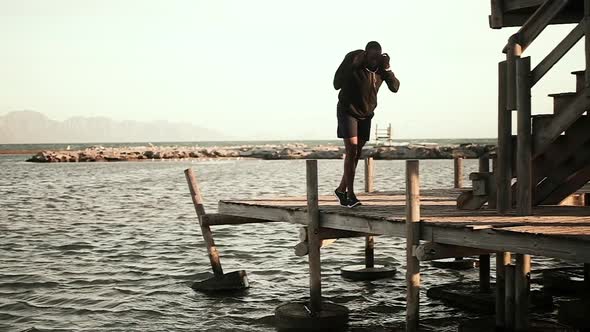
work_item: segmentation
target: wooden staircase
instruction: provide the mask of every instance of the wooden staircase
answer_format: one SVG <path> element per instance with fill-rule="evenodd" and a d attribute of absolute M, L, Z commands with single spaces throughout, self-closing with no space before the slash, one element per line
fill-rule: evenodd
<path fill-rule="evenodd" d="M 496 171 L 490 175 L 495 181 L 496 187 L 487 194 L 496 196 L 495 200 L 470 191 L 464 192 L 458 200 L 458 207 L 479 208 L 487 201 L 493 201 L 499 213 L 506 213 L 514 207 L 520 215 L 531 215 L 533 205 L 555 205 L 577 191 L 590 181 L 590 116 L 586 114 L 590 109 L 590 70 L 572 72 L 576 79 L 576 91 L 549 95 L 553 100 L 553 114 L 531 115 L 531 88 L 582 38 L 586 39 L 586 66 L 590 69 L 590 0 L 507 1 L 493 0 L 490 22 L 493 28 L 514 25 L 499 24 L 497 16 L 509 13 L 506 6 L 523 16 L 526 12 L 526 19 L 521 18 L 521 29 L 512 36 L 504 49 L 507 59 L 499 64 L 498 150 Z M 578 23 L 570 33 L 532 70 L 530 64 L 530 58 L 521 55 L 549 23 Z M 517 111 L 517 135 L 512 135 L 512 114 Z M 475 188 L 480 186 L 482 175 L 480 171 L 473 179 Z"/>

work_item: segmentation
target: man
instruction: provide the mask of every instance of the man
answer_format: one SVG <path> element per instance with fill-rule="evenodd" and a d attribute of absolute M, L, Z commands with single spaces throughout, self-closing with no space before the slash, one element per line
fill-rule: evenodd
<path fill-rule="evenodd" d="M 356 50 L 347 54 L 335 74 L 333 85 L 336 90 L 340 90 L 338 97 L 337 112 L 338 125 L 337 136 L 344 139 L 345 148 L 344 170 L 341 182 L 335 192 L 341 206 L 352 208 L 361 204 L 354 193 L 354 184 L 355 172 L 364 144 L 369 140 L 373 113 L 377 105 L 377 93 L 384 80 L 390 91 L 397 93 L 400 83 L 390 68 L 390 58 L 386 53 L 382 54 L 382 49 L 379 43 L 375 41 L 371 41 L 366 45 L 365 50 Z"/>

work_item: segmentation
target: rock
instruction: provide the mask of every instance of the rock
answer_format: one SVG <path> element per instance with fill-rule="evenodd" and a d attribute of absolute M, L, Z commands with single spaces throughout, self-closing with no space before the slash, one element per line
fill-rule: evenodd
<path fill-rule="evenodd" d="M 196 148 L 174 147 L 135 147 L 105 148 L 101 146 L 93 146 L 83 150 L 75 151 L 42 151 L 30 157 L 27 161 L 34 162 L 78 162 L 101 161 L 127 161 L 149 159 L 219 158 L 230 158 L 245 157 L 271 160 L 278 159 L 342 159 L 345 151 L 344 147 L 335 145 L 311 146 L 299 143 L 275 145 L 267 144 L 255 146 L 236 146 Z M 376 159 L 394 160 L 399 159 L 450 159 L 454 157 L 475 158 L 482 156 L 490 156 L 495 154 L 496 145 L 486 145 L 466 143 L 459 145 L 414 144 L 396 146 L 388 146 L 366 147 L 362 152 L 361 158 L 372 157 Z"/>

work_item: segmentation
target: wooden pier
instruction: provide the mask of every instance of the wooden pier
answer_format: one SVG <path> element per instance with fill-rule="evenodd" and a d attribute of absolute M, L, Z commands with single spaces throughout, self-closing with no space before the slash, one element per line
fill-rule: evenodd
<path fill-rule="evenodd" d="M 471 187 L 463 186 L 462 159 L 455 159 L 453 189 L 419 190 L 419 160 L 406 161 L 406 191 L 373 192 L 373 169 L 371 159 L 365 162 L 366 193 L 358 196 L 364 205 L 351 209 L 340 207 L 334 197 L 318 195 L 317 160 L 307 160 L 307 196 L 220 201 L 218 214 L 207 215 L 197 209 L 214 270 L 219 277 L 214 282 L 225 279 L 214 246 L 209 227 L 214 225 L 266 222 L 287 222 L 305 227 L 294 254 L 308 255 L 310 275 L 310 302 L 290 307 L 279 313 L 296 325 L 308 318 L 310 326 L 318 324 L 334 327 L 338 319 L 348 319 L 346 308 L 324 304 L 321 295 L 321 247 L 329 239 L 349 237 L 365 237 L 366 267 L 373 265 L 373 236 L 387 235 L 406 239 L 406 280 L 407 290 L 406 331 L 417 331 L 419 326 L 420 262 L 444 258 L 480 256 L 480 291 L 490 292 L 490 253 L 496 256 L 495 324 L 498 329 L 524 331 L 534 325 L 529 319 L 531 256 L 545 256 L 584 264 L 585 291 L 590 290 L 590 207 L 587 193 L 575 194 L 590 181 L 590 18 L 590 0 L 491 0 L 490 27 L 497 29 L 513 26 L 521 27 L 503 47 L 506 59 L 498 64 L 498 142 L 496 154 L 480 156 L 479 171 L 469 174 Z M 552 114 L 538 114 L 532 111 L 531 90 L 583 37 L 585 42 L 585 68 L 574 72 L 576 83 L 576 91 L 549 95 L 554 99 Z M 534 62 L 523 54 L 547 26 L 562 23 L 576 24 L 570 33 L 550 50 L 545 58 Z M 583 328 L 590 328 L 590 294 L 584 302 L 562 307 L 581 308 L 575 315 L 587 320 Z M 565 206 L 563 201 L 585 201 L 585 206 Z M 516 125 L 511 122 L 516 111 Z M 192 192 L 199 192 L 195 182 Z M 490 170 L 489 159 L 494 161 Z"/>
<path fill-rule="evenodd" d="M 443 258 L 480 256 L 480 291 L 490 292 L 490 254 L 496 254 L 496 325 L 522 329 L 528 325 L 528 313 L 531 255 L 549 257 L 585 264 L 586 268 L 590 262 L 590 206 L 568 206 L 562 205 L 533 207 L 531 215 L 523 216 L 514 210 L 501 215 L 494 209 L 462 210 L 457 208 L 457 196 L 472 188 L 419 190 L 419 160 L 407 161 L 406 191 L 368 192 L 357 195 L 364 205 L 351 209 L 339 206 L 333 195 L 317 195 L 317 160 L 307 160 L 307 196 L 218 201 L 218 214 L 205 214 L 200 210 L 201 228 L 209 229 L 217 225 L 285 222 L 302 227 L 301 242 L 294 249 L 296 255 L 309 257 L 310 293 L 309 312 L 318 314 L 327 308 L 347 317 L 347 313 L 341 309 L 323 305 L 321 293 L 321 262 L 320 255 L 322 244 L 333 239 L 354 237 L 365 238 L 367 265 L 373 259 L 373 236 L 385 235 L 407 239 L 407 331 L 416 331 L 419 325 L 420 263 Z M 368 159 L 365 163 L 366 190 L 373 189 L 373 173 L 372 160 Z M 193 174 L 189 179 L 191 193 L 199 190 Z M 220 258 L 216 255 L 216 260 L 211 262 L 214 270 L 221 270 Z M 334 324 L 338 317 L 329 315 L 329 324 Z M 484 158 L 480 162 L 480 171 L 486 167 Z M 212 237 L 210 230 L 204 236 Z M 222 277 L 218 282 L 225 285 Z"/>

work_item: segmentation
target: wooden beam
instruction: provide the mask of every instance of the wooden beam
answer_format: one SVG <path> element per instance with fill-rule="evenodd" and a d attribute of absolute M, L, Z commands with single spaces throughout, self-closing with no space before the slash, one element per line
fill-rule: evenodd
<path fill-rule="evenodd" d="M 365 233 L 331 228 L 320 227 L 317 234 L 321 240 L 330 239 L 348 238 L 359 237 L 365 237 L 372 234 Z M 308 227 L 301 227 L 299 231 L 299 241 L 308 241 Z"/>
<path fill-rule="evenodd" d="M 320 226 L 318 195 L 318 181 L 317 160 L 306 160 L 307 208 L 308 236 L 308 256 L 310 280 L 310 306 L 312 313 L 317 314 L 322 310 L 321 279 L 321 267 L 320 254 L 321 240 L 318 235 Z"/>
<path fill-rule="evenodd" d="M 523 331 L 528 330 L 529 324 L 530 287 L 531 258 L 530 255 L 516 254 L 515 264 L 515 327 L 517 331 Z"/>
<path fill-rule="evenodd" d="M 562 10 L 567 4 L 569 0 L 552 0 L 550 1 L 544 1 L 542 5 L 536 10 L 524 24 L 518 32 L 519 37 L 518 41 L 522 47 L 523 52 L 536 38 L 551 22 Z"/>
<path fill-rule="evenodd" d="M 495 292 L 496 296 L 495 306 L 496 324 L 496 328 L 501 330 L 505 327 L 506 323 L 505 318 L 505 283 L 506 285 L 505 276 L 505 267 L 510 264 L 511 260 L 511 256 L 509 252 L 497 252 L 496 257 L 496 285 Z"/>
<path fill-rule="evenodd" d="M 590 179 L 590 165 L 588 165 L 583 168 L 563 181 L 542 203 L 549 204 L 558 204 L 573 192 L 583 187 Z"/>
<path fill-rule="evenodd" d="M 570 237 L 566 238 L 557 238 L 550 235 L 536 234 L 532 238 L 531 234 L 515 232 L 511 232 L 509 227 L 505 229 L 501 228 L 483 229 L 476 232 L 465 229 L 453 229 L 446 227 L 429 226 L 421 228 L 422 239 L 435 242 L 491 250 L 498 252 L 516 252 L 562 259 L 575 262 L 590 262 L 590 242 L 583 240 L 578 240 Z"/>
<path fill-rule="evenodd" d="M 190 168 L 184 171 L 193 203 L 196 211 L 202 235 L 206 245 L 210 262 L 215 276 L 220 277 L 224 275 L 219 256 L 210 228 L 204 221 L 205 211 L 199 186 L 194 173 L 192 169 Z"/>
<path fill-rule="evenodd" d="M 539 204 L 544 203 L 559 187 L 566 188 L 562 185 L 567 182 L 574 176 L 590 164 L 590 144 L 586 143 L 582 148 L 558 168 L 552 171 L 543 181 L 538 184 L 534 194 L 534 203 Z M 562 199 L 576 191 L 579 187 L 575 188 L 572 188 L 570 192 L 565 193 L 565 195 Z M 584 183 L 580 183 L 581 187 Z"/>
<path fill-rule="evenodd" d="M 551 257 L 576 262 L 590 262 L 590 242 L 565 237 L 558 237 L 540 234 L 533 235 L 524 233 L 505 231 L 501 228 L 482 229 L 475 232 L 464 228 L 449 228 L 448 226 L 422 222 L 415 225 L 421 235 L 421 240 L 447 244 L 479 248 L 499 252 L 519 252 L 534 255 Z M 332 228 L 405 238 L 406 228 L 404 220 L 386 220 L 378 218 L 335 214 L 331 213 L 321 213 L 320 220 L 322 226 Z M 306 225 L 306 211 L 296 210 L 287 210 L 278 208 L 263 207 L 219 201 L 219 212 L 223 214 L 239 215 L 281 221 L 292 220 L 292 223 Z M 498 222 L 502 221 L 502 216 L 498 216 Z"/>
<path fill-rule="evenodd" d="M 584 22 L 577 25 L 532 71 L 531 76 L 531 87 L 535 85 L 568 51 L 584 36 Z"/>
<path fill-rule="evenodd" d="M 575 11 L 566 11 L 564 10 L 554 18 L 550 22 L 551 25 L 560 24 L 576 24 L 580 22 L 583 17 L 582 13 Z M 526 13 L 510 13 L 504 12 L 503 19 L 503 27 L 519 27 L 523 25 L 530 16 L 530 14 Z"/>
<path fill-rule="evenodd" d="M 567 129 L 577 120 L 582 116 L 582 114 L 590 108 L 590 102 L 586 94 L 590 88 L 586 88 L 586 90 L 578 95 L 563 111 L 555 115 L 552 122 L 548 125 L 544 131 L 535 135 L 534 140 L 534 149 L 535 157 L 544 152 L 549 144 L 553 142 Z"/>
<path fill-rule="evenodd" d="M 258 223 L 274 222 L 276 221 L 245 217 L 228 215 L 221 214 L 217 213 L 211 214 L 205 214 L 203 217 L 203 224 L 208 226 L 225 225 L 236 225 Z"/>
<path fill-rule="evenodd" d="M 426 242 L 419 245 L 414 249 L 414 254 L 419 261 L 426 261 L 446 258 L 459 257 L 465 257 L 478 255 L 483 254 L 487 254 L 493 251 L 479 249 L 477 248 L 452 245 L 430 242 Z"/>
<path fill-rule="evenodd" d="M 406 285 L 407 289 L 406 304 L 406 331 L 412 332 L 418 331 L 419 325 L 419 302 L 420 280 L 420 262 L 413 253 L 415 246 L 420 245 L 420 235 L 419 228 L 415 227 L 420 221 L 420 196 L 419 173 L 419 160 L 408 160 L 406 163 Z"/>
<path fill-rule="evenodd" d="M 491 28 L 496 29 L 502 28 L 503 24 L 503 12 L 504 14 L 503 5 L 504 0 L 491 0 L 491 7 L 490 26 Z"/>
<path fill-rule="evenodd" d="M 511 186 L 512 144 L 512 125 L 511 112 L 506 109 L 506 97 L 507 61 L 499 62 L 498 71 L 498 136 L 497 159 L 497 167 L 496 184 L 497 194 L 496 203 L 497 211 L 501 214 L 505 214 L 511 206 Z"/>
<path fill-rule="evenodd" d="M 532 143 L 531 120 L 531 97 L 530 74 L 530 57 L 517 59 L 517 106 L 518 110 L 517 115 L 518 119 L 517 152 L 517 213 L 520 215 L 532 215 Z"/>

